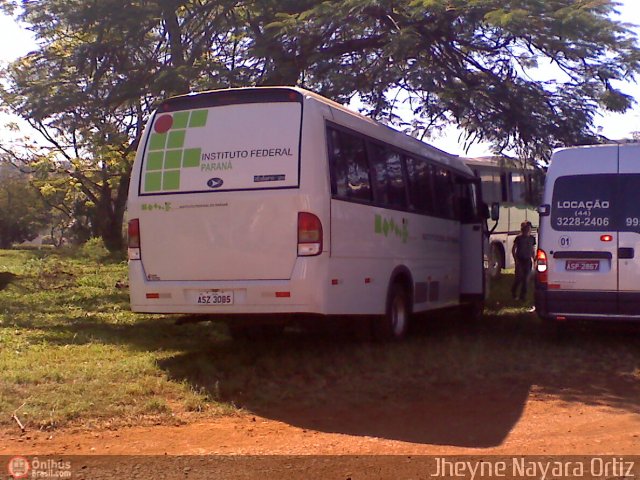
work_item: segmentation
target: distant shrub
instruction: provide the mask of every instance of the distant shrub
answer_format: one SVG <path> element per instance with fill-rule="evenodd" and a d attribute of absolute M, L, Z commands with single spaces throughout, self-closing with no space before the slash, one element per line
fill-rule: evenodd
<path fill-rule="evenodd" d="M 101 238 L 95 237 L 90 239 L 82 246 L 80 250 L 82 255 L 90 259 L 95 260 L 101 260 L 109 256 L 109 253 L 104 244 Z"/>

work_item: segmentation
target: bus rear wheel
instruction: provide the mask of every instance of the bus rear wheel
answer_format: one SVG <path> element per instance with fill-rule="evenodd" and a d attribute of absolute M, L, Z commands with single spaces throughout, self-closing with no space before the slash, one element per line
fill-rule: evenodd
<path fill-rule="evenodd" d="M 373 330 L 374 339 L 380 341 L 395 341 L 404 338 L 408 330 L 411 311 L 410 297 L 405 288 L 399 283 L 393 283 L 390 289 L 387 298 L 386 312 L 384 316 L 379 317 L 374 321 Z"/>
<path fill-rule="evenodd" d="M 484 310 L 484 300 L 474 300 L 462 306 L 461 311 L 463 315 L 464 320 L 470 323 L 474 323 L 478 322 L 483 318 Z"/>

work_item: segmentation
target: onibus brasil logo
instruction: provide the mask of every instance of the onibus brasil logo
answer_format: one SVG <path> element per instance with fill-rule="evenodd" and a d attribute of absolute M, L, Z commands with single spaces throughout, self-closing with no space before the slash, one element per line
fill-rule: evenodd
<path fill-rule="evenodd" d="M 20 479 L 27 478 L 31 468 L 28 459 L 22 456 L 16 456 L 9 459 L 7 470 L 10 476 L 15 479 Z"/>
<path fill-rule="evenodd" d="M 144 193 L 154 192 L 175 191 L 179 190 L 181 169 L 188 168 L 196 168 L 200 166 L 201 148 L 185 148 L 185 140 L 187 132 L 192 129 L 205 127 L 208 119 L 208 110 L 183 111 L 157 115 L 153 125 L 153 130 L 148 141 L 145 163 L 144 182 Z"/>
<path fill-rule="evenodd" d="M 23 456 L 15 456 L 9 459 L 7 467 L 7 471 L 10 477 L 14 479 L 37 478 L 45 478 L 68 479 L 72 477 L 71 465 L 70 461 L 48 458 L 45 459 L 36 457 L 29 459 Z"/>

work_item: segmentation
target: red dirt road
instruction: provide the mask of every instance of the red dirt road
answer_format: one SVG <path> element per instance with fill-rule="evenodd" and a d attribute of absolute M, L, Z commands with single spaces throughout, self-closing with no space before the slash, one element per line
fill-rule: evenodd
<path fill-rule="evenodd" d="M 388 404 L 360 406 L 356 409 L 334 408 L 295 409 L 264 416 L 245 414 L 176 426 L 129 427 L 115 430 L 88 430 L 64 429 L 51 432 L 27 431 L 25 435 L 8 428 L 0 433 L 0 455 L 37 455 L 58 454 L 81 455 L 237 455 L 458 455 L 465 454 L 488 455 L 548 455 L 553 454 L 576 455 L 627 455 L 640 454 L 640 413 L 587 402 L 572 402 L 540 391 L 534 386 L 525 392 L 524 407 L 517 411 L 509 412 L 514 391 L 483 392 L 473 399 L 430 398 L 395 406 L 392 398 Z"/>

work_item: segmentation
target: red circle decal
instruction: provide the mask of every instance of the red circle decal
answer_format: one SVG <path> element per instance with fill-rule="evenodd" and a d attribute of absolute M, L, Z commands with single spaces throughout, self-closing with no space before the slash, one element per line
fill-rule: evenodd
<path fill-rule="evenodd" d="M 154 130 L 158 133 L 164 133 L 171 129 L 173 123 L 173 119 L 171 115 L 161 115 L 156 121 L 154 126 Z"/>

